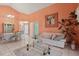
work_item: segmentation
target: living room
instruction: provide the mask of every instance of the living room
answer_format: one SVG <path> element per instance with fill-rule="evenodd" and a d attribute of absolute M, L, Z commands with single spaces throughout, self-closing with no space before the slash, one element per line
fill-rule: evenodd
<path fill-rule="evenodd" d="M 78 33 L 79 31 L 78 27 L 79 23 L 77 22 L 79 22 L 78 17 L 79 19 L 79 4 L 77 3 L 18 3 L 20 4 L 16 3 L 0 3 L 0 49 L 1 47 L 0 52 L 1 52 L 0 55 L 5 56 L 73 56 L 74 55 L 78 56 L 79 54 L 79 42 L 78 38 L 79 34 Z"/>

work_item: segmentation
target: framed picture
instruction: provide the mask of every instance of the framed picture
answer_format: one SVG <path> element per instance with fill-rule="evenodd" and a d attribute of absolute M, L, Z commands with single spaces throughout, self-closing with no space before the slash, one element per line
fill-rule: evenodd
<path fill-rule="evenodd" d="M 48 27 L 57 27 L 58 25 L 58 13 L 52 13 L 54 14 L 46 15 L 45 18 L 45 26 Z"/>

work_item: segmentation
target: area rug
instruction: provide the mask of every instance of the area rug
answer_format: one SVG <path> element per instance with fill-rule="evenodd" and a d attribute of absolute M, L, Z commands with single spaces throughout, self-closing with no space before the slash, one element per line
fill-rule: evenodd
<path fill-rule="evenodd" d="M 21 47 L 23 48 L 16 49 L 14 52 L 16 56 L 58 56 L 62 56 L 62 52 L 55 50 L 51 49 L 53 50 L 50 50 L 50 55 L 49 54 L 45 55 L 42 54 L 44 53 L 40 52 L 41 51 L 35 48 L 30 48 L 28 52 L 26 48 L 27 47 Z"/>
<path fill-rule="evenodd" d="M 15 55 L 18 56 L 41 56 L 43 54 L 41 53 L 35 49 L 34 48 L 30 48 L 28 52 L 27 49 L 27 47 L 23 47 L 21 48 L 20 48 L 14 51 Z"/>

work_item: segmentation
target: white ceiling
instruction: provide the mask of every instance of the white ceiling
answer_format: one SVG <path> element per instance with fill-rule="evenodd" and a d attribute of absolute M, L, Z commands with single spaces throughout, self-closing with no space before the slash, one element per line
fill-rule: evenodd
<path fill-rule="evenodd" d="M 7 4 L 3 3 L 0 3 L 0 5 L 8 5 L 12 7 L 18 11 L 23 13 L 30 14 L 37 11 L 50 5 L 52 4 L 50 3 L 5 3 Z"/>

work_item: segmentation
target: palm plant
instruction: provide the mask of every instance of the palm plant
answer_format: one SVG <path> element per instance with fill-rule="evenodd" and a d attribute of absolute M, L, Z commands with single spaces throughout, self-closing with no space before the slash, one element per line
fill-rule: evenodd
<path fill-rule="evenodd" d="M 66 43 L 67 43 L 71 44 L 73 40 L 74 41 L 75 41 L 74 36 L 75 38 L 77 34 L 78 33 L 74 31 L 75 26 L 77 28 L 79 24 L 79 22 L 76 20 L 77 16 L 75 13 L 75 11 L 74 11 L 70 13 L 68 19 L 62 19 L 61 22 L 58 23 L 62 25 L 57 29 L 61 30 L 60 29 L 63 31 L 61 32 L 65 34 L 65 37 L 63 38 L 66 38 Z"/>

